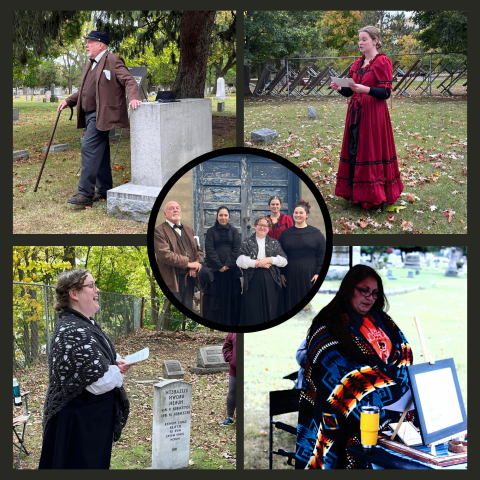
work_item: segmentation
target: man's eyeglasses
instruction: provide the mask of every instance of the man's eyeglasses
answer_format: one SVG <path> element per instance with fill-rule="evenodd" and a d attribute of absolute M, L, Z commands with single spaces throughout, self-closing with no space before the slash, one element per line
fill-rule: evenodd
<path fill-rule="evenodd" d="M 358 287 L 354 287 L 366 298 L 368 298 L 371 296 L 375 301 L 378 297 L 379 293 L 377 292 L 370 292 L 370 291 L 366 289 L 362 289 Z"/>
<path fill-rule="evenodd" d="M 84 287 L 88 287 L 94 290 L 96 289 L 99 290 L 99 289 L 95 282 L 91 282 L 93 283 L 87 284 L 82 286 L 82 288 Z"/>
<path fill-rule="evenodd" d="M 269 226 L 268 225 L 258 224 L 257 223 L 257 227 L 259 227 L 263 229 L 269 229 Z"/>

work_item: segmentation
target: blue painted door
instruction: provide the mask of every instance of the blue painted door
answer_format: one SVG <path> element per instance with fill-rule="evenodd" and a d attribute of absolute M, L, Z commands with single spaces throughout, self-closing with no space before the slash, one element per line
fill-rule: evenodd
<path fill-rule="evenodd" d="M 193 169 L 194 209 L 194 227 L 203 248 L 206 232 L 215 223 L 217 207 L 224 205 L 230 209 L 230 223 L 238 229 L 242 240 L 254 233 L 254 221 L 257 216 L 269 214 L 268 200 L 273 195 L 278 195 L 283 199 L 282 212 L 291 216 L 294 204 L 299 198 L 299 178 L 290 170 L 277 162 L 260 156 L 248 154 L 234 154 L 221 156 L 208 160 L 197 166 Z"/>

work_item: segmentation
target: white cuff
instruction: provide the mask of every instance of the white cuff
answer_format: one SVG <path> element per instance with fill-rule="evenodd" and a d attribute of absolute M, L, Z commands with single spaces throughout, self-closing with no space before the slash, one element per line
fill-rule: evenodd
<path fill-rule="evenodd" d="M 255 268 L 255 264 L 256 260 L 252 259 L 249 257 L 245 255 L 241 255 L 237 258 L 236 262 L 238 267 L 246 269 L 249 268 Z"/>
<path fill-rule="evenodd" d="M 96 395 L 104 394 L 112 390 L 117 387 L 121 387 L 123 383 L 123 377 L 118 366 L 114 365 L 110 365 L 109 370 L 98 380 L 90 385 L 86 387 L 86 390 Z"/>
<path fill-rule="evenodd" d="M 279 267 L 283 267 L 287 265 L 288 262 L 286 258 L 279 255 L 272 257 L 273 262 L 272 263 L 277 266 Z"/>

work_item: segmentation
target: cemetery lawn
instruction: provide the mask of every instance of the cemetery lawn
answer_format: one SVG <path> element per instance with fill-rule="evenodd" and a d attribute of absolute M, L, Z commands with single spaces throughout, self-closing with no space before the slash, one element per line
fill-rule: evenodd
<path fill-rule="evenodd" d="M 110 469 L 151 469 L 152 447 L 153 397 L 154 386 L 162 372 L 162 362 L 173 359 L 179 360 L 185 373 L 184 380 L 192 384 L 192 409 L 190 447 L 190 464 L 188 469 L 236 469 L 236 426 L 228 427 L 219 426 L 226 416 L 226 398 L 228 391 L 228 372 L 205 375 L 190 374 L 189 367 L 196 365 L 196 353 L 198 348 L 210 345 L 222 345 L 226 334 L 217 331 L 185 332 L 157 332 L 146 329 L 140 329 L 135 333 L 119 340 L 115 348 L 123 357 L 148 346 L 150 350 L 150 356 L 148 360 L 134 366 L 125 377 L 124 385 L 130 401 L 130 416 L 119 441 L 113 444 L 111 463 Z M 48 371 L 46 356 L 42 356 L 36 365 L 31 368 L 14 372 L 23 391 L 31 391 L 29 398 L 29 411 L 33 414 L 26 428 L 26 443 L 30 456 L 22 456 L 21 469 L 37 469 L 41 451 L 43 406 L 48 385 Z M 13 447 L 13 467 L 18 460 L 18 448 Z M 136 382 L 152 380 L 152 384 Z M 23 412 L 13 412 L 15 416 Z"/>
<path fill-rule="evenodd" d="M 30 159 L 13 162 L 13 233 L 30 234 L 58 233 L 62 234 L 83 233 L 101 233 L 146 234 L 147 223 L 123 220 L 108 216 L 106 201 L 95 202 L 92 208 L 85 208 L 67 204 L 66 200 L 76 193 L 79 178 L 78 173 L 81 163 L 80 139 L 84 130 L 76 128 L 76 108 L 71 122 L 69 121 L 70 109 L 62 110 L 52 144 L 71 143 L 71 150 L 57 153 L 49 153 L 37 193 L 33 192 L 44 156 L 42 148 L 47 146 L 51 135 L 57 114 L 58 104 L 35 101 L 26 101 L 22 98 L 13 100 L 13 107 L 19 109 L 20 121 L 13 124 L 13 150 L 28 150 Z M 234 97 L 226 102 L 226 111 L 221 117 L 213 116 L 213 149 L 235 146 L 236 135 L 235 118 L 235 101 Z M 131 181 L 130 162 L 130 131 L 124 128 L 112 173 L 114 187 Z M 110 148 L 112 162 L 119 141 L 111 141 Z"/>
<path fill-rule="evenodd" d="M 398 280 L 387 280 L 383 277 L 390 307 L 389 313 L 406 336 L 413 349 L 414 363 L 424 363 L 421 353 L 421 348 L 413 317 L 419 317 L 427 346 L 435 360 L 454 358 L 464 403 L 467 409 L 467 279 L 447 277 L 443 276 L 443 271 L 423 271 L 413 279 L 406 279 L 408 270 L 389 267 Z M 244 444 L 245 458 L 244 469 L 268 469 L 269 391 L 291 389 L 294 383 L 281 377 L 299 370 L 295 358 L 296 351 L 306 334 L 314 316 L 301 313 L 280 325 L 263 332 L 245 334 L 245 394 Z M 289 451 L 295 451 L 295 437 L 283 431 L 274 430 L 274 449 L 283 448 Z M 332 294 L 317 294 L 310 305 L 318 312 L 334 298 Z M 388 296 L 388 290 L 408 286 L 417 285 L 423 289 L 403 294 Z M 298 414 L 293 413 L 275 417 L 279 421 L 296 426 Z M 284 458 L 273 455 L 273 469 L 291 469 Z M 324 281 L 323 288 L 338 288 L 340 281 Z"/>
<path fill-rule="evenodd" d="M 265 149 L 285 157 L 301 168 L 319 188 L 329 208 L 334 233 L 467 233 L 467 98 L 393 98 L 393 110 L 388 99 L 388 105 L 394 131 L 398 162 L 404 186 L 403 194 L 394 205 L 403 208 L 396 212 L 373 210 L 368 211 L 334 195 L 335 185 L 347 109 L 346 98 L 330 97 L 289 100 L 258 98 L 248 98 L 245 104 L 244 135 L 245 145 Z M 266 146 L 250 143 L 250 132 L 264 127 L 276 130 L 280 136 L 271 144 Z M 308 119 L 307 106 L 314 106 L 319 119 Z"/>

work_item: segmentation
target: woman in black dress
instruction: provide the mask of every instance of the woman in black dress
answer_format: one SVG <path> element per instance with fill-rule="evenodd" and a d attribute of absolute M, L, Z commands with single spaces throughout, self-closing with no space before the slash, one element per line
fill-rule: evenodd
<path fill-rule="evenodd" d="M 271 224 L 267 217 L 262 216 L 255 219 L 255 233 L 242 242 L 237 261 L 237 265 L 243 269 L 243 275 L 244 279 L 240 326 L 248 326 L 257 325 L 274 319 L 284 314 L 284 304 L 279 267 L 287 266 L 287 257 L 278 242 L 267 235 Z"/>
<path fill-rule="evenodd" d="M 204 289 L 203 304 L 203 318 L 223 325 L 234 326 L 239 325 L 241 297 L 240 269 L 235 265 L 241 243 L 239 234 L 236 228 L 229 223 L 230 213 L 228 207 L 222 206 L 217 209 L 217 218 L 214 226 L 207 230 L 205 243 L 206 259 L 206 265 L 214 271 L 214 280 Z"/>
<path fill-rule="evenodd" d="M 309 215 L 310 209 L 310 204 L 304 200 L 300 200 L 294 206 L 293 218 L 295 222 L 294 226 L 282 232 L 280 236 L 279 241 L 289 260 L 287 266 L 282 269 L 282 282 L 285 287 L 286 311 L 295 307 L 308 293 L 317 279 L 323 264 L 326 243 L 325 238 L 319 229 L 312 226 L 307 225 L 306 221 Z"/>
<path fill-rule="evenodd" d="M 84 269 L 65 271 L 59 276 L 56 288 L 56 300 L 55 309 L 61 313 L 56 323 L 51 340 L 48 362 L 49 366 L 49 385 L 45 401 L 43 421 L 43 443 L 39 469 L 109 469 L 113 442 L 119 440 L 121 432 L 127 421 L 129 410 L 129 402 L 123 387 L 123 375 L 131 367 L 124 365 L 125 360 L 117 360 L 114 344 L 91 317 L 99 310 L 98 296 L 99 291 L 90 272 Z"/>

